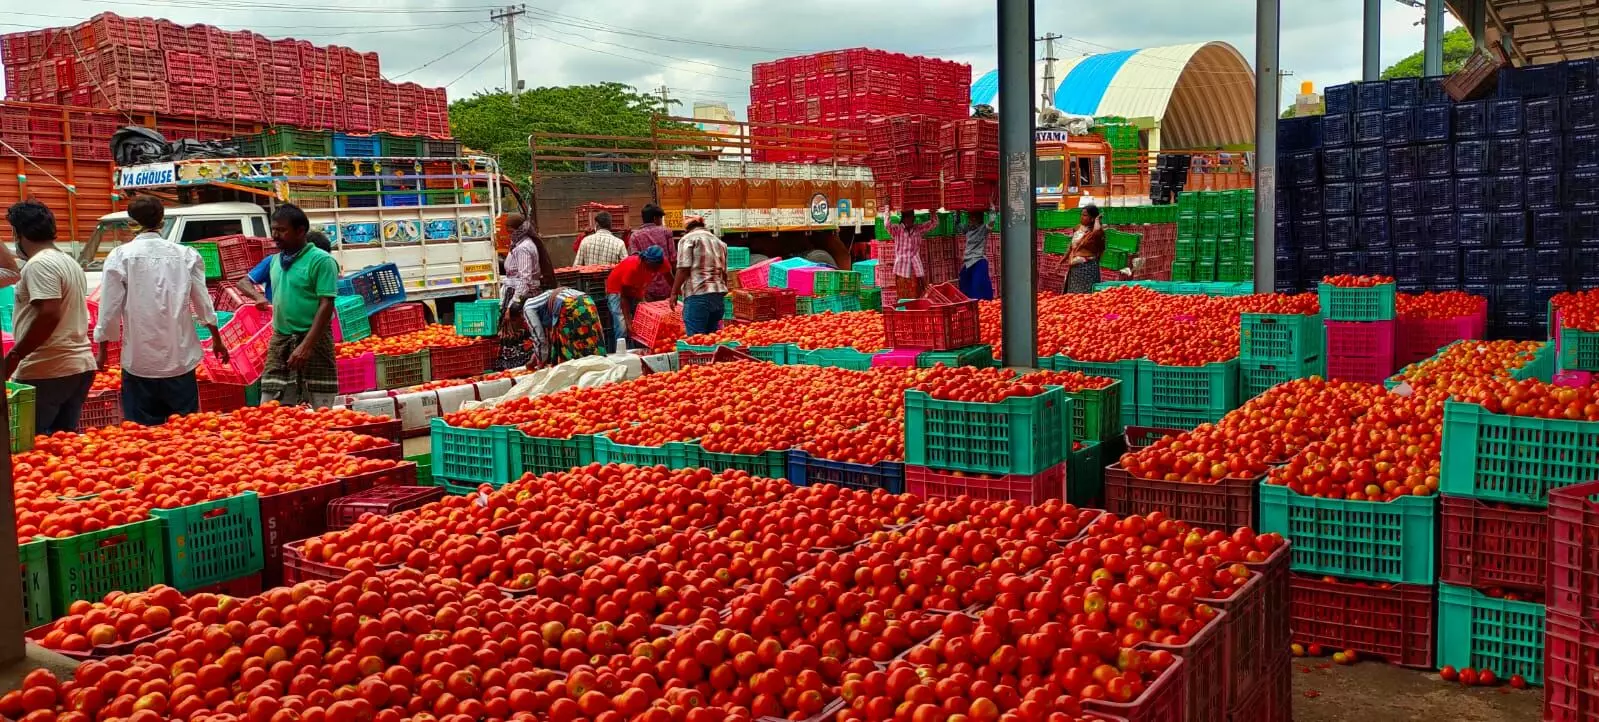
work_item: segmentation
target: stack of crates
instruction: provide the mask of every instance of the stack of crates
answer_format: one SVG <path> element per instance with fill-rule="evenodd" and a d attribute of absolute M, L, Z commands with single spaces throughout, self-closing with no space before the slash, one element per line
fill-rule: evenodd
<path fill-rule="evenodd" d="M 1254 255 L 1254 192 L 1250 189 L 1237 190 L 1184 192 L 1178 196 L 1177 237 L 1172 276 L 1173 281 L 1248 281 L 1253 279 Z"/>
<path fill-rule="evenodd" d="M 1323 373 L 1324 334 L 1322 320 L 1316 315 L 1244 313 L 1240 320 L 1240 401 L 1247 401 L 1278 384 Z"/>
<path fill-rule="evenodd" d="M 1059 386 L 1046 386 L 1041 394 L 1028 397 L 1012 397 L 996 403 L 966 402 L 935 399 L 922 390 L 910 389 L 905 392 L 905 469 L 906 491 L 927 498 L 951 498 L 966 494 L 980 500 L 1015 500 L 1028 505 L 1063 497 L 1068 453 L 1072 446 L 1072 401 Z"/>
<path fill-rule="evenodd" d="M 1549 578 L 1544 640 L 1544 720 L 1590 720 L 1599 715 L 1599 697 L 1594 679 L 1599 676 L 1599 556 L 1594 550 L 1599 548 L 1599 505 L 1593 501 L 1599 493 L 1599 483 L 1591 482 L 1554 489 L 1549 494 L 1548 525 Z"/>
<path fill-rule="evenodd" d="M 1394 373 L 1396 364 L 1396 333 L 1395 284 L 1391 282 L 1368 287 L 1342 287 L 1322 282 L 1318 289 L 1321 310 L 1326 332 L 1325 342 L 1326 375 L 1329 379 L 1373 383 L 1381 383 Z"/>
<path fill-rule="evenodd" d="M 1237 358 L 1226 361 L 1214 362 L 1200 366 L 1170 366 L 1143 359 L 1137 360 L 1136 398 L 1138 426 L 1177 429 L 1190 429 L 1204 423 L 1214 422 L 1239 405 L 1240 362 Z"/>

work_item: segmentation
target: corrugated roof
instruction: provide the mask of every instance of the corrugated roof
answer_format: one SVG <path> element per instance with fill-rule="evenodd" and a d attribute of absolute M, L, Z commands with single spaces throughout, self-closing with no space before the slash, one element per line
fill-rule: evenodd
<path fill-rule="evenodd" d="M 1056 107 L 1065 112 L 1082 115 L 1096 115 L 1103 99 L 1127 61 L 1141 51 L 1127 50 L 1091 56 L 1078 63 L 1064 77 L 1056 91 L 1055 100 Z"/>

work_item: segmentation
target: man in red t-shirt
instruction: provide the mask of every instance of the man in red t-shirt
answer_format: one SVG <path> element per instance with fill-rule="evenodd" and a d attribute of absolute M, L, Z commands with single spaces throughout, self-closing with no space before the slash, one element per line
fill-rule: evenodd
<path fill-rule="evenodd" d="M 661 248 L 653 246 L 626 257 L 612 268 L 606 280 L 606 290 L 609 309 L 612 314 L 617 338 L 625 338 L 633 315 L 638 303 L 643 300 L 645 292 L 653 279 L 664 269 L 664 252 Z"/>

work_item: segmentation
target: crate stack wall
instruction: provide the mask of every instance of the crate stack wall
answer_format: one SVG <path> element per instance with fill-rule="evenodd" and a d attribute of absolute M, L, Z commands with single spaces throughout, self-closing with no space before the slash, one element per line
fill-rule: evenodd
<path fill-rule="evenodd" d="M 1218 281 L 1239 282 L 1252 280 L 1254 276 L 1254 191 L 1250 189 L 1219 191 L 1188 191 L 1177 196 L 1176 236 L 1170 278 L 1174 281 Z"/>

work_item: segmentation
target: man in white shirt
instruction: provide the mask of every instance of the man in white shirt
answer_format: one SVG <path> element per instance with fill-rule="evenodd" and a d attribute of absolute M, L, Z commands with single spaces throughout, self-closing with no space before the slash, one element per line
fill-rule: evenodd
<path fill-rule="evenodd" d="M 195 370 L 204 355 L 194 325 L 194 315 L 209 329 L 214 353 L 226 363 L 228 354 L 217 326 L 217 319 L 205 282 L 204 263 L 195 249 L 167 240 L 152 229 L 161 229 L 165 210 L 158 199 L 140 195 L 129 204 L 129 216 L 145 230 L 128 243 L 113 249 L 104 263 L 99 314 L 94 333 L 99 365 L 105 368 L 105 342 L 122 341 L 121 357 L 122 379 L 121 401 L 124 419 L 145 425 L 158 425 L 173 415 L 198 412 L 198 390 Z"/>
<path fill-rule="evenodd" d="M 583 238 L 577 251 L 573 264 L 578 267 L 587 266 L 616 265 L 627 255 L 625 242 L 611 233 L 612 218 L 608 212 L 600 212 L 594 216 L 595 231 Z"/>

